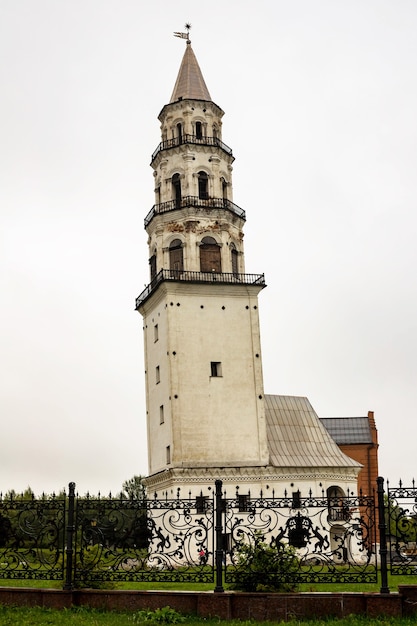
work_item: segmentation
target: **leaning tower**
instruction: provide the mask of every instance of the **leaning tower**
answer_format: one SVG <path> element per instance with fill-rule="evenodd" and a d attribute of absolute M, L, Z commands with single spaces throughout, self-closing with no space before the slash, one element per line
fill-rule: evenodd
<path fill-rule="evenodd" d="M 155 203 L 145 219 L 149 250 L 150 283 L 137 299 L 136 307 L 143 317 L 146 378 L 147 426 L 149 465 L 148 489 L 171 496 L 178 488 L 195 493 L 218 478 L 229 476 L 248 483 L 257 473 L 257 468 L 268 465 L 268 460 L 258 305 L 258 294 L 265 286 L 264 275 L 245 273 L 243 234 L 246 213 L 233 202 L 232 167 L 234 159 L 231 148 L 223 142 L 222 120 L 224 112 L 211 98 L 187 34 L 186 48 L 171 98 L 160 113 L 161 141 L 152 155 L 151 164 L 154 171 Z"/>

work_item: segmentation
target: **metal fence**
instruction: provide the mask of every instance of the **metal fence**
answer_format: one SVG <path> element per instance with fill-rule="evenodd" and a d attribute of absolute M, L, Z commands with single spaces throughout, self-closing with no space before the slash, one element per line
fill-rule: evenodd
<path fill-rule="evenodd" d="M 402 486 L 384 488 L 384 480 L 379 477 L 376 493 L 372 496 L 339 493 L 315 495 L 295 493 L 281 497 L 237 493 L 232 497 L 225 493 L 221 481 L 216 481 L 215 489 L 196 497 L 168 499 L 133 499 L 76 497 L 74 483 L 70 483 L 68 496 L 24 499 L 17 497 L 0 497 L 0 579 L 61 580 L 65 589 L 92 586 L 112 581 L 204 583 L 214 585 L 214 591 L 223 591 L 223 584 L 237 587 L 257 574 L 254 567 L 254 554 L 259 548 L 267 554 L 262 579 L 278 578 L 281 584 L 314 583 L 374 583 L 381 579 L 381 592 L 389 592 L 387 574 L 417 575 L 417 488 Z M 282 567 L 282 557 L 289 558 L 288 567 Z M 289 552 L 284 546 L 292 546 Z"/>
<path fill-rule="evenodd" d="M 64 580 L 64 541 L 66 518 L 66 499 L 47 498 L 24 500 L 17 498 L 11 497 L 6 499 L 0 498 L 0 578 L 7 579 L 23 579 Z"/>
<path fill-rule="evenodd" d="M 387 481 L 387 491 L 385 505 L 385 522 L 388 548 L 388 560 L 390 573 L 394 575 L 417 575 L 417 489 L 413 480 L 411 487 L 403 486 L 401 480 L 398 487 L 391 487 Z"/>
<path fill-rule="evenodd" d="M 372 583 L 377 582 L 377 571 L 375 505 L 373 497 L 352 495 L 329 497 L 324 492 L 321 497 L 314 497 L 311 492 L 306 498 L 297 493 L 283 498 L 266 498 L 261 496 L 253 499 L 247 496 L 243 502 L 241 497 L 225 500 L 225 535 L 226 553 L 225 582 L 238 583 L 247 579 L 254 551 L 248 551 L 247 546 L 255 547 L 259 543 L 274 550 L 277 557 L 266 560 L 264 574 L 269 579 L 278 569 L 281 582 L 288 583 L 315 582 Z M 280 552 L 286 545 L 293 546 L 294 557 L 290 568 L 279 567 Z"/>
<path fill-rule="evenodd" d="M 213 583 L 214 575 L 209 547 L 213 545 L 213 497 L 192 499 L 156 500 L 81 499 L 77 501 L 74 532 L 70 540 L 75 542 L 74 580 L 76 585 L 88 586 L 90 581 L 114 581 L 157 582 L 164 581 Z"/>

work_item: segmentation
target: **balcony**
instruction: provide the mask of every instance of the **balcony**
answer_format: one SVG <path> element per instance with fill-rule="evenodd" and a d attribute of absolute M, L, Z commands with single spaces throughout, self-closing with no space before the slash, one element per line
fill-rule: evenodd
<path fill-rule="evenodd" d="M 338 506 L 329 508 L 329 513 L 328 518 L 330 522 L 342 522 L 347 521 L 351 519 L 351 514 L 348 508 L 341 506 Z"/>
<path fill-rule="evenodd" d="M 245 211 L 231 201 L 224 198 L 201 198 L 197 196 L 187 196 L 177 200 L 177 199 L 154 205 L 145 218 L 144 222 L 145 228 L 149 225 L 155 215 L 164 213 L 184 208 L 191 207 L 201 209 L 225 209 L 244 220 L 246 220 Z"/>
<path fill-rule="evenodd" d="M 144 290 L 136 299 L 136 311 L 140 307 L 156 288 L 161 283 L 165 281 L 199 283 L 206 283 L 250 285 L 259 285 L 262 289 L 266 286 L 264 274 L 236 274 L 230 273 L 208 272 L 187 271 L 162 269 Z"/>
<path fill-rule="evenodd" d="M 188 134 L 184 134 L 180 137 L 176 137 L 169 140 L 162 141 L 153 153 L 151 159 L 151 165 L 160 152 L 166 150 L 183 145 L 200 145 L 220 148 L 224 152 L 233 158 L 232 149 L 225 144 L 217 137 L 197 137 L 196 135 Z"/>

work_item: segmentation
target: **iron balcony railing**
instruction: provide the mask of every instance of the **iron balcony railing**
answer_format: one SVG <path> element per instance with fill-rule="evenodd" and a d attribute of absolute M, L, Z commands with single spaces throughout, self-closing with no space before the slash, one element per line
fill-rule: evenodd
<path fill-rule="evenodd" d="M 246 221 L 245 211 L 229 200 L 224 198 L 201 198 L 197 196 L 186 196 L 180 199 L 176 199 L 158 204 L 154 205 L 145 218 L 144 222 L 145 228 L 149 225 L 155 215 L 164 213 L 179 209 L 190 207 L 201 209 L 211 209 L 215 208 L 220 209 L 226 209 Z"/>
<path fill-rule="evenodd" d="M 151 159 L 151 164 L 158 154 L 162 151 L 176 147 L 180 145 L 189 144 L 209 146 L 218 147 L 230 156 L 233 156 L 231 148 L 225 144 L 217 137 L 197 137 L 196 135 L 188 134 L 184 134 L 180 137 L 177 137 L 167 140 L 161 142 L 153 153 Z"/>
<path fill-rule="evenodd" d="M 351 513 L 348 509 L 341 507 L 336 507 L 334 508 L 330 508 L 329 511 L 329 520 L 332 521 L 346 521 L 350 519 L 351 517 Z"/>
<path fill-rule="evenodd" d="M 264 274 L 251 274 L 210 272 L 187 271 L 162 269 L 159 272 L 136 299 L 136 310 L 147 299 L 160 283 L 167 281 L 176 281 L 198 283 L 238 284 L 257 285 L 264 287 L 266 286 Z"/>

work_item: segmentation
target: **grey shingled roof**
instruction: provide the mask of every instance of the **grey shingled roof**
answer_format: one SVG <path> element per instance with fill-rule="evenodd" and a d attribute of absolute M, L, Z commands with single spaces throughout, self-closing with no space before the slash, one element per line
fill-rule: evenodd
<path fill-rule="evenodd" d="M 170 101 L 170 104 L 181 99 L 191 99 L 211 101 L 211 97 L 206 85 L 198 63 L 190 43 L 187 42 L 186 48 L 174 88 Z"/>
<path fill-rule="evenodd" d="M 343 453 L 337 445 L 321 422 L 307 398 L 303 397 L 287 396 L 265 395 L 267 437 L 270 455 L 270 463 L 277 467 L 343 467 L 347 468 L 361 467 L 361 465 Z"/>
<path fill-rule="evenodd" d="M 320 420 L 337 444 L 372 444 L 372 438 L 368 417 L 347 417 L 345 418 L 320 418 Z"/>

